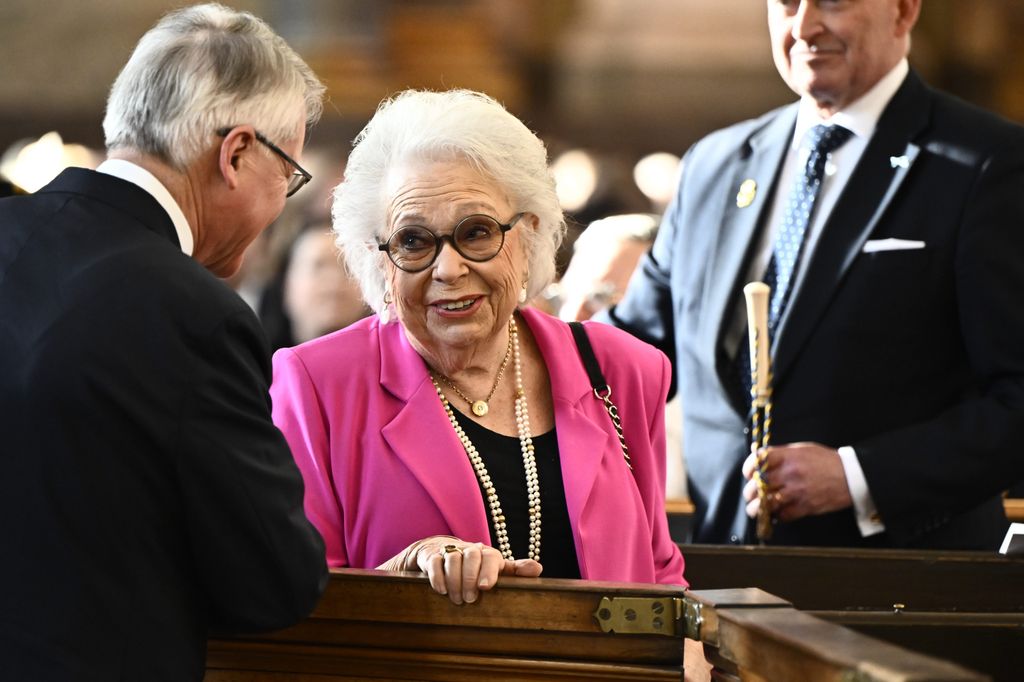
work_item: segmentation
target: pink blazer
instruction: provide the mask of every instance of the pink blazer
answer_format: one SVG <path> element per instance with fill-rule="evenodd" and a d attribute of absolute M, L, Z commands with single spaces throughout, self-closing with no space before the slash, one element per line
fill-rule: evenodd
<path fill-rule="evenodd" d="M 373 568 L 387 560 L 415 541 L 438 533 L 489 544 L 488 522 L 474 471 L 441 406 L 422 358 L 413 350 L 398 322 L 382 325 L 374 315 L 341 331 L 274 354 L 273 419 L 286 436 L 306 483 L 305 511 L 326 540 L 328 565 Z M 635 472 L 626 468 L 617 436 L 602 402 L 594 396 L 567 323 L 527 307 L 521 314 L 536 338 L 550 374 L 558 445 L 568 512 L 581 574 L 584 579 L 685 585 L 683 556 L 670 538 L 664 508 L 664 402 L 670 380 L 669 362 L 661 352 L 608 325 L 588 323 L 587 328 L 621 416 Z"/>

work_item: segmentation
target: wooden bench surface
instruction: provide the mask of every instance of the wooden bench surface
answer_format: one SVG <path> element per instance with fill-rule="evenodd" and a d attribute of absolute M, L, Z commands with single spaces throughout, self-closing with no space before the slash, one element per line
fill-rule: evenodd
<path fill-rule="evenodd" d="M 1006 557 L 994 553 L 915 550 L 892 550 L 835 548 L 680 545 L 686 561 L 685 575 L 694 589 L 716 589 L 743 586 L 758 587 L 789 600 L 800 610 L 892 610 L 900 603 L 904 611 L 1015 612 L 1024 614 L 1024 557 Z"/>
<path fill-rule="evenodd" d="M 439 680 L 682 680 L 683 637 L 703 641 L 719 666 L 720 680 L 830 680 L 942 682 L 974 682 L 988 678 L 952 663 L 908 651 L 801 612 L 786 601 L 757 589 L 688 592 L 679 587 L 567 580 L 507 578 L 473 605 L 456 606 L 431 591 L 423 575 L 349 569 L 332 571 L 329 587 L 313 616 L 298 625 L 278 633 L 210 639 L 208 650 L 206 681 L 244 680 L 261 682 L 390 679 Z M 655 631 L 639 634 L 627 632 L 639 622 L 656 624 Z M 619 620 L 608 619 L 607 610 L 618 610 Z"/>

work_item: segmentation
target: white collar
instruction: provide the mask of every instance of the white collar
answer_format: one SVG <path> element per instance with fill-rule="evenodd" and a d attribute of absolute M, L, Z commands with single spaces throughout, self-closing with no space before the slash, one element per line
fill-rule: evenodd
<path fill-rule="evenodd" d="M 831 124 L 840 125 L 852 131 L 858 138 L 869 139 L 874 132 L 882 113 L 905 79 L 909 71 L 908 59 L 903 58 L 865 94 L 842 110 L 837 112 L 827 119 L 822 119 L 812 98 L 806 96 L 801 100 L 792 145 L 793 150 L 798 149 L 807 131 L 812 127 L 819 124 Z"/>
<path fill-rule="evenodd" d="M 152 196 L 168 214 L 171 219 L 178 237 L 181 249 L 186 255 L 191 256 L 194 246 L 193 235 L 189 224 L 181 208 L 163 184 L 153 175 L 141 166 L 123 159 L 106 159 L 96 170 L 132 183 L 138 186 Z"/>

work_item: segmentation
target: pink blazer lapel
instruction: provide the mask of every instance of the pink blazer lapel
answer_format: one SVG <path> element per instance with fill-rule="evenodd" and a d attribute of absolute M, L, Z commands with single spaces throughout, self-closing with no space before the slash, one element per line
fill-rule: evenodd
<path fill-rule="evenodd" d="M 601 519 L 584 513 L 603 460 L 609 453 L 621 453 L 617 438 L 612 434 L 608 416 L 601 402 L 594 395 L 568 325 L 527 308 L 520 311 L 535 337 L 550 374 L 558 444 L 569 516 L 576 539 L 578 553 L 584 553 L 586 546 L 582 539 L 587 536 L 589 528 L 580 527 L 582 518 L 599 527 Z"/>
<path fill-rule="evenodd" d="M 417 483 L 424 489 L 444 517 L 453 535 L 468 541 L 489 543 L 489 530 L 475 474 L 462 446 L 449 422 L 430 379 L 424 362 L 411 346 L 398 323 L 380 326 L 381 368 L 381 385 L 405 404 L 390 422 L 383 426 L 382 435 L 397 457 L 401 460 Z M 402 482 L 395 482 L 397 493 L 401 494 Z"/>

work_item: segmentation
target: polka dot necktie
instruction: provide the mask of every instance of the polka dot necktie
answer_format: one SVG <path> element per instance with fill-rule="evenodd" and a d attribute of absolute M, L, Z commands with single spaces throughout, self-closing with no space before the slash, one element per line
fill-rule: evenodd
<path fill-rule="evenodd" d="M 791 290 L 791 283 L 801 255 L 807 230 L 811 220 L 824 175 L 827 156 L 851 138 L 852 132 L 840 126 L 817 125 L 806 133 L 802 149 L 807 150 L 806 162 L 802 171 L 798 173 L 786 202 L 783 217 L 763 280 L 771 289 L 771 297 L 769 303 L 769 343 L 774 337 L 777 324 L 785 309 Z M 751 371 L 746 326 L 735 359 L 737 374 L 743 394 L 748 400 L 751 384 Z"/>
<path fill-rule="evenodd" d="M 809 150 L 803 172 L 798 174 L 786 202 L 783 219 L 776 237 L 771 258 L 763 281 L 772 289 L 769 304 L 769 331 L 773 338 L 776 327 L 786 307 L 792 288 L 792 281 L 799 263 L 808 227 L 811 221 L 824 176 L 827 156 L 846 142 L 852 135 L 851 131 L 840 126 L 817 125 L 807 132 L 803 148 Z"/>

